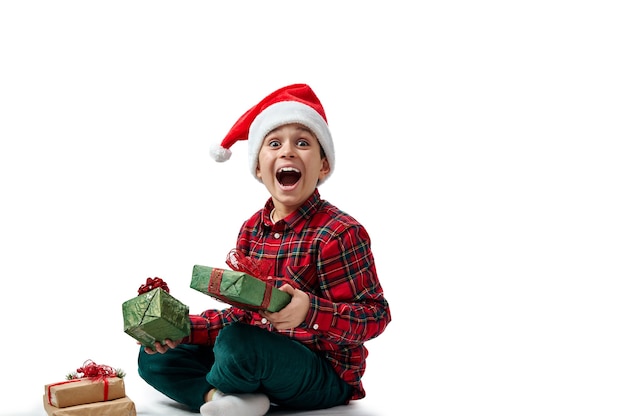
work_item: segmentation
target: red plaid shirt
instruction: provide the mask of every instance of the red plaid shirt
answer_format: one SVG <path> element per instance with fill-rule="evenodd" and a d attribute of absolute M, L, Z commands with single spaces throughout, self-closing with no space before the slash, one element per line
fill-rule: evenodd
<path fill-rule="evenodd" d="M 314 351 L 323 352 L 340 377 L 355 388 L 352 399 L 364 398 L 365 392 L 361 381 L 365 368 L 365 362 L 368 352 L 363 343 L 383 333 L 391 318 L 390 309 L 378 279 L 373 256 L 370 249 L 370 238 L 364 227 L 353 218 L 329 203 L 320 199 L 318 189 L 298 210 L 276 224 L 272 224 L 269 215 L 273 207 L 271 197 L 264 207 L 243 224 L 238 237 L 237 248 L 249 256 L 271 264 L 270 275 L 284 279 L 295 287 L 308 293 L 311 306 L 304 322 L 298 327 L 288 330 L 277 330 L 257 313 L 234 307 L 221 310 L 212 309 L 191 317 L 192 330 L 188 343 L 212 345 L 220 330 L 224 325 L 238 321 L 261 327 L 285 335 L 302 343 Z M 282 285 L 281 279 L 275 279 L 276 286 Z"/>

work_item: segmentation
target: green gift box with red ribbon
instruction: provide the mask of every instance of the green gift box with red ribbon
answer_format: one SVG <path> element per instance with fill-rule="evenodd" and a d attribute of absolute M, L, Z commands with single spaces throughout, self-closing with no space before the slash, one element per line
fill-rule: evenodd
<path fill-rule="evenodd" d="M 242 272 L 199 265 L 194 265 L 190 287 L 221 301 L 248 310 L 265 310 L 276 313 L 290 302 L 291 296 L 275 287 L 269 283 Z"/>
<path fill-rule="evenodd" d="M 272 282 L 283 279 L 270 277 L 269 272 L 271 268 L 270 264 L 245 255 L 241 250 L 233 249 L 227 254 L 226 263 L 233 270 L 198 265 L 194 265 L 190 287 L 216 299 L 240 308 L 254 311 L 265 310 L 272 312 L 279 311 L 291 301 L 291 295 L 278 289 Z"/>
<path fill-rule="evenodd" d="M 122 309 L 124 321 L 124 331 L 143 345 L 153 348 L 156 341 L 162 343 L 167 339 L 178 340 L 190 335 L 189 307 L 170 295 L 166 283 L 159 278 L 148 278 L 145 284 L 138 289 L 139 295 L 122 303 Z"/>

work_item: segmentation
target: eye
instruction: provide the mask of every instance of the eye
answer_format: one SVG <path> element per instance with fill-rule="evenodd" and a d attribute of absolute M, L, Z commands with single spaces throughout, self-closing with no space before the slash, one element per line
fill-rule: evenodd
<path fill-rule="evenodd" d="M 305 139 L 299 139 L 297 142 L 297 146 L 300 147 L 305 147 L 309 146 L 309 141 Z"/>
<path fill-rule="evenodd" d="M 270 147 L 279 147 L 281 143 L 280 142 L 280 141 L 276 139 L 272 139 L 268 141 L 267 145 Z"/>

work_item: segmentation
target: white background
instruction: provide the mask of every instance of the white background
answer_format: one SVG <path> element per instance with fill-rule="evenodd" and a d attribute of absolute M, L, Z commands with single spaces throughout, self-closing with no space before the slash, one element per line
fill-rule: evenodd
<path fill-rule="evenodd" d="M 369 403 L 379 409 L 404 407 L 417 415 L 624 415 L 626 358 L 624 283 L 626 238 L 625 158 L 626 108 L 625 14 L 617 1 L 315 2 L 85 1 L 3 1 L 0 5 L 0 260 L 1 294 L 0 415 L 43 415 L 43 385 L 61 380 L 88 359 L 128 371 L 127 391 L 141 412 L 148 406 L 139 393 L 145 387 L 136 376 L 136 344 L 122 329 L 121 306 L 149 276 L 166 279 L 173 295 L 198 312 L 215 304 L 188 286 L 193 264 L 222 266 L 242 221 L 263 205 L 268 193 L 247 171 L 247 145 L 235 144 L 231 161 L 219 165 L 209 158 L 209 146 L 220 141 L 240 114 L 268 93 L 292 82 L 309 82 L 325 106 L 336 145 L 337 172 L 319 189 L 323 197 L 359 219 L 371 234 L 379 276 L 391 305 L 393 320 L 385 333 L 368 344 L 371 354 L 365 380 Z"/>

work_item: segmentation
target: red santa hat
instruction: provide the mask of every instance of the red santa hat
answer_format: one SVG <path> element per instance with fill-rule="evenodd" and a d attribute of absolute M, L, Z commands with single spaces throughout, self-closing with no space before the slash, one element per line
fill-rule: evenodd
<path fill-rule="evenodd" d="M 282 125 L 293 123 L 299 123 L 309 128 L 316 136 L 329 162 L 330 170 L 325 179 L 333 172 L 335 163 L 335 153 L 331 134 L 327 122 L 325 112 L 317 96 L 307 84 L 293 84 L 279 89 L 273 92 L 243 114 L 232 127 L 220 145 L 213 146 L 210 151 L 211 155 L 216 161 L 221 162 L 228 160 L 232 154 L 230 147 L 239 140 L 248 140 L 249 167 L 252 174 L 257 179 L 256 172 L 259 151 L 265 137 L 269 132 Z"/>

